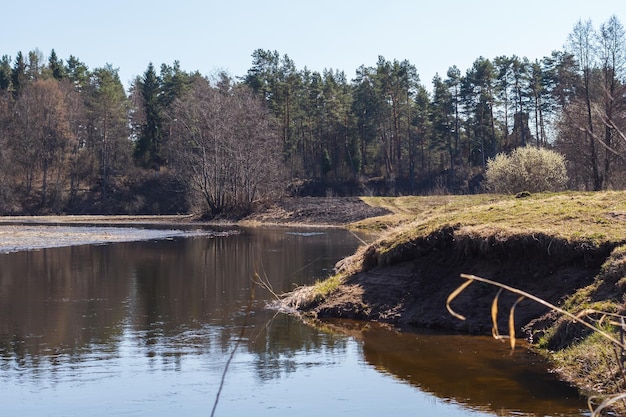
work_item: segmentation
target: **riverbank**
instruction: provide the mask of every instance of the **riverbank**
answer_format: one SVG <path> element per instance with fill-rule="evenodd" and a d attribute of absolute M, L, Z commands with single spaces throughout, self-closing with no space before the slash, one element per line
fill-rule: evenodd
<path fill-rule="evenodd" d="M 242 225 L 246 226 L 269 225 L 300 226 L 343 227 L 370 218 L 392 214 L 392 211 L 384 207 L 368 204 L 358 197 L 332 197 L 326 198 L 304 197 L 302 198 L 288 198 L 278 201 L 273 204 L 260 207 L 254 212 L 249 215 L 239 219 L 226 216 L 211 220 L 204 220 L 194 215 L 63 215 L 37 216 L 0 216 L 0 224 L 86 224 L 109 225 L 115 224 L 124 225 L 132 224 L 173 225 L 187 224 L 194 225 Z"/>
<path fill-rule="evenodd" d="M 245 226 L 249 227 L 274 225 L 279 226 L 306 227 L 345 227 L 349 224 L 373 217 L 390 214 L 390 210 L 380 207 L 374 207 L 357 198 L 302 198 L 282 200 L 270 206 L 264 207 L 242 219 L 223 218 L 210 221 L 204 221 L 193 215 L 175 215 L 163 216 L 141 215 L 77 215 L 55 216 L 0 216 L 0 254 L 23 250 L 38 249 L 49 247 L 68 246 L 88 244 L 103 244 L 152 239 L 161 239 L 185 235 L 218 233 L 207 231 L 181 231 L 181 225 L 190 230 L 197 226 L 219 226 L 223 227 L 236 226 Z M 150 226 L 146 228 L 131 228 L 126 226 Z M 96 228 L 90 226 L 101 226 Z"/>
<path fill-rule="evenodd" d="M 536 194 L 527 198 L 489 195 L 380 198 L 316 198 L 285 200 L 261 210 L 240 221 L 199 222 L 192 216 L 84 216 L 0 217 L 0 225 L 148 224 L 169 225 L 221 224 L 339 227 L 379 231 L 381 237 L 337 264 L 337 274 L 314 286 L 301 288 L 283 298 L 281 306 L 316 319 L 341 317 L 390 323 L 399 327 L 428 327 L 482 334 L 492 332 L 492 304 L 498 289 L 486 284 L 474 283 L 453 300 L 450 307 L 467 319 L 459 321 L 446 308 L 446 299 L 463 281 L 459 274 L 473 274 L 518 288 L 589 319 L 598 321 L 613 334 L 618 334 L 617 327 L 610 325 L 606 314 L 623 314 L 626 277 L 626 193 L 622 192 Z M 515 307 L 515 336 L 527 338 L 553 361 L 557 372 L 587 395 L 626 392 L 612 344 L 537 303 L 525 299 Z M 500 333 L 507 334 L 509 311 L 517 297 L 506 292 L 498 296 L 498 328 Z"/>
<path fill-rule="evenodd" d="M 498 297 L 498 333 L 508 334 L 509 313 L 518 296 L 507 292 L 500 294 L 495 286 L 475 282 L 452 301 L 450 308 L 466 317 L 460 321 L 446 309 L 446 300 L 464 281 L 460 274 L 473 274 L 525 291 L 581 317 L 619 337 L 618 327 L 609 324 L 608 314 L 623 314 L 626 277 L 626 192 L 606 192 L 601 193 L 572 193 L 537 195 L 519 199 L 511 196 L 408 197 L 402 200 L 364 198 L 369 204 L 389 208 L 396 215 L 361 220 L 350 227 L 375 227 L 381 229 L 390 224 L 394 226 L 379 239 L 338 264 L 336 275 L 314 286 L 298 289 L 284 298 L 282 305 L 316 319 L 339 317 L 390 323 L 400 327 L 413 326 L 445 329 L 481 334 L 492 333 L 493 300 Z M 516 337 L 525 337 L 554 361 L 557 372 L 587 395 L 619 393 L 626 390 L 612 343 L 555 313 L 547 307 L 527 299 L 514 306 L 514 328 Z"/>

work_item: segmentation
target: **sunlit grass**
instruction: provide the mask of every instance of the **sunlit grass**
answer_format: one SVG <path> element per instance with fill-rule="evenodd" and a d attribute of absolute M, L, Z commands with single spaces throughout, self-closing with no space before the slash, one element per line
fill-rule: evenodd
<path fill-rule="evenodd" d="M 486 194 L 463 196 L 362 197 L 363 201 L 371 206 L 387 208 L 392 214 L 369 219 L 353 224 L 357 228 L 385 230 L 379 239 L 367 247 L 361 248 L 356 254 L 344 261 L 344 266 L 338 274 L 326 280 L 316 283 L 308 295 L 319 301 L 330 294 L 350 275 L 372 266 L 393 264 L 413 255 L 412 248 L 419 242 L 429 245 L 435 240 L 445 238 L 449 230 L 453 230 L 457 246 L 462 240 L 482 251 L 492 250 L 496 244 L 502 246 L 512 239 L 546 246 L 546 251 L 555 253 L 557 246 L 580 245 L 597 248 L 607 243 L 614 247 L 626 242 L 626 192 L 603 192 L 599 193 L 565 192 L 536 194 L 523 198 L 507 195 Z"/>
<path fill-rule="evenodd" d="M 388 229 L 392 232 L 378 243 L 378 252 L 383 253 L 447 227 L 454 226 L 458 233 L 470 235 L 478 239 L 495 235 L 504 240 L 512 236 L 521 236 L 546 235 L 569 243 L 582 242 L 595 246 L 610 242 L 626 242 L 626 192 L 577 193 L 567 192 L 538 194 L 525 198 L 497 195 L 401 197 L 396 199 L 367 197 L 362 199 L 368 204 L 389 209 L 393 214 L 359 222 L 356 226 L 364 228 Z"/>
<path fill-rule="evenodd" d="M 336 273 L 335 275 L 323 280 L 318 280 L 314 283 L 313 288 L 313 292 L 312 294 L 315 299 L 326 298 L 330 294 L 337 290 L 341 284 L 343 284 L 345 277 Z"/>

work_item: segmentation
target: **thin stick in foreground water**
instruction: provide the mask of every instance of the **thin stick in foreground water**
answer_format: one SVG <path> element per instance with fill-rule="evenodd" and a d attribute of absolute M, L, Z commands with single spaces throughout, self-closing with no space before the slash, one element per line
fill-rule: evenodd
<path fill-rule="evenodd" d="M 251 286 L 249 299 L 248 304 L 244 318 L 244 322 L 242 324 L 239 335 L 232 349 L 224 369 L 216 396 L 210 416 L 214 417 L 215 413 L 223 387 L 225 382 L 225 378 L 229 367 L 240 344 L 243 339 L 245 330 L 247 326 L 247 321 L 252 309 L 252 305 L 255 297 L 254 286 Z"/>

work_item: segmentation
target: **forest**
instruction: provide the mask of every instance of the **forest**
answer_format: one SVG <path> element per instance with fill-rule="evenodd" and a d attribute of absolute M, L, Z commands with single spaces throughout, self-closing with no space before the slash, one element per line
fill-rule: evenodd
<path fill-rule="evenodd" d="M 413 63 L 380 56 L 374 65 L 357 67 L 353 78 L 338 70 L 312 71 L 298 68 L 288 55 L 262 48 L 253 52 L 250 70 L 238 78 L 226 73 L 208 75 L 181 70 L 179 62 L 155 66 L 151 62 L 126 91 L 113 65 L 91 69 L 75 55 L 61 60 L 53 49 L 47 58 L 38 50 L 0 57 L 0 214 L 152 214 L 201 213 L 210 217 L 242 214 L 282 196 L 412 195 L 477 193 L 486 191 L 482 184 L 487 163 L 497 155 L 528 145 L 552 149 L 566 158 L 570 190 L 623 189 L 626 185 L 626 110 L 625 106 L 626 36 L 621 22 L 614 16 L 596 28 L 589 20 L 576 22 L 563 49 L 535 61 L 516 56 L 479 57 L 464 72 L 453 64 L 426 87 Z"/>

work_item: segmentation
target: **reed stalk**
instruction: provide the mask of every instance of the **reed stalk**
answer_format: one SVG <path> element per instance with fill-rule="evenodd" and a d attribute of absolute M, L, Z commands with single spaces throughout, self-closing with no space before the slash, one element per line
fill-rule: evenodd
<path fill-rule="evenodd" d="M 568 318 L 572 321 L 580 324 L 592 330 L 603 337 L 613 345 L 619 368 L 619 373 L 622 379 L 626 380 L 623 364 L 626 353 L 626 345 L 624 341 L 624 334 L 626 329 L 624 316 L 619 314 L 588 309 L 584 310 L 578 314 L 574 314 L 529 293 L 502 283 L 473 275 L 461 274 L 461 278 L 467 280 L 448 296 L 446 303 L 446 307 L 450 314 L 461 320 L 467 319 L 452 309 L 451 304 L 453 300 L 475 281 L 498 287 L 499 291 L 494 298 L 491 308 L 492 328 L 492 334 L 495 339 L 509 338 L 512 352 L 515 348 L 515 335 L 514 312 L 518 303 L 527 298 L 540 304 Z M 499 297 L 503 290 L 520 296 L 510 308 L 508 322 L 509 336 L 500 335 L 497 323 Z M 594 407 L 593 402 L 599 398 L 594 396 L 588 397 L 588 405 L 593 417 L 600 416 L 603 411 L 619 401 L 626 401 L 626 393 L 620 393 L 606 397 L 598 406 Z M 619 339 L 598 326 L 606 322 L 611 325 L 617 326 L 620 331 Z M 592 314 L 600 314 L 601 318 L 592 323 L 588 322 Z"/>

